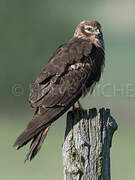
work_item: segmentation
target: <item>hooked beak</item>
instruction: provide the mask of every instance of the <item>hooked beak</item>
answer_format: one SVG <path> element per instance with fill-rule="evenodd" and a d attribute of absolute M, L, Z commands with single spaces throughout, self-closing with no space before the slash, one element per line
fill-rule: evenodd
<path fill-rule="evenodd" d="M 93 33 L 93 34 L 99 36 L 97 35 L 101 35 L 101 33 L 99 29 L 96 29 Z"/>

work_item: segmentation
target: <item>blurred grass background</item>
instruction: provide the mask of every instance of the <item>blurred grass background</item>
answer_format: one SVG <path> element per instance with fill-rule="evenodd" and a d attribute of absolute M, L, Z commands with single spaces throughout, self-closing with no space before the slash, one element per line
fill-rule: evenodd
<path fill-rule="evenodd" d="M 37 75 L 43 68 L 54 50 L 61 44 L 68 41 L 73 35 L 75 27 L 83 20 L 96 19 L 102 24 L 104 35 L 106 50 L 106 66 L 102 78 L 93 95 L 81 100 L 82 104 L 87 108 L 95 107 L 99 108 L 103 106 L 110 108 L 113 116 L 115 117 L 119 125 L 119 128 L 113 139 L 113 145 L 111 151 L 111 171 L 113 180 L 131 180 L 135 179 L 134 150 L 135 152 L 135 122 L 134 118 L 135 106 L 135 54 L 135 48 L 134 44 L 135 40 L 135 0 L 107 0 L 97 1 L 87 0 L 83 1 L 59 0 L 55 1 L 49 0 L 22 0 L 1 0 L 0 3 L 0 78 L 1 85 L 0 102 L 0 179 L 5 180 L 28 180 L 32 179 L 45 180 L 63 180 L 63 174 L 61 149 L 64 137 L 66 115 L 62 116 L 58 121 L 54 123 L 40 152 L 31 164 L 29 162 L 24 166 L 23 162 L 28 146 L 18 152 L 12 148 L 12 144 L 17 136 L 25 127 L 27 123 L 32 117 L 34 111 L 29 108 L 28 100 L 29 91 Z"/>

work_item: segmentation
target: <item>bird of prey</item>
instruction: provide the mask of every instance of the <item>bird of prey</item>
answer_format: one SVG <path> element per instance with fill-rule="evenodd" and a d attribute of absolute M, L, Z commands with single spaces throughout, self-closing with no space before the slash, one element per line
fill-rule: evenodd
<path fill-rule="evenodd" d="M 30 141 L 32 141 L 29 150 L 28 154 L 26 156 L 25 160 L 32 160 L 39 151 L 45 138 L 52 123 L 65 113 L 66 111 L 78 101 L 80 97 L 85 95 L 89 92 L 92 92 L 94 86 L 99 80 L 101 76 L 104 65 L 105 56 L 105 52 L 103 36 L 101 29 L 101 25 L 96 21 L 91 21 L 87 20 L 89 21 L 84 21 L 79 24 L 76 29 L 74 35 L 71 40 L 57 48 L 49 60 L 48 63 L 38 76 L 34 84 L 30 94 L 29 100 L 31 107 L 36 108 L 35 114 L 32 119 L 28 124 L 26 128 L 15 141 L 14 145 L 18 150 L 25 145 Z M 80 102 L 79 104 L 80 108 L 81 108 Z"/>

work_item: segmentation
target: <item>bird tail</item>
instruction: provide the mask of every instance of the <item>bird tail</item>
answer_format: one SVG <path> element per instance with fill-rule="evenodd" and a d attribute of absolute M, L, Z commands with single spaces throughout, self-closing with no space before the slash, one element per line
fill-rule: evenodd
<path fill-rule="evenodd" d="M 28 124 L 26 128 L 19 136 L 16 140 L 13 146 L 19 149 L 25 145 L 29 142 L 32 141 L 30 146 L 29 151 L 26 156 L 25 161 L 29 160 L 31 161 L 39 151 L 41 148 L 42 144 L 44 141 L 47 135 L 47 134 L 52 122 L 53 122 L 61 116 L 66 110 L 66 108 L 65 107 L 51 108 L 46 108 L 38 107 L 32 119 Z"/>
<path fill-rule="evenodd" d="M 19 149 L 25 145 L 32 139 L 33 139 L 30 146 L 29 150 L 25 158 L 24 164 L 27 160 L 31 160 L 30 161 L 34 158 L 41 148 L 42 144 L 44 141 L 46 137 L 48 132 L 51 125 L 49 125 L 47 126 L 32 138 L 31 139 L 27 139 L 27 129 L 25 129 L 17 139 L 14 144 L 13 146 L 18 148 L 16 149 Z"/>

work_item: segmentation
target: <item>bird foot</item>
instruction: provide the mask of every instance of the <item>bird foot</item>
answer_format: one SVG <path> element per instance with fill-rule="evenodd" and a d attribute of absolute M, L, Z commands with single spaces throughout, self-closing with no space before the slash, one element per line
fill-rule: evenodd
<path fill-rule="evenodd" d="M 78 105 L 78 107 L 77 107 L 74 105 L 73 104 L 72 111 L 78 110 L 86 112 L 85 111 L 87 110 L 83 108 L 79 101 L 77 101 Z"/>
<path fill-rule="evenodd" d="M 86 108 L 85 110 L 79 101 L 77 101 L 79 107 L 77 108 L 81 111 L 85 111 L 84 112 L 86 111 Z"/>

